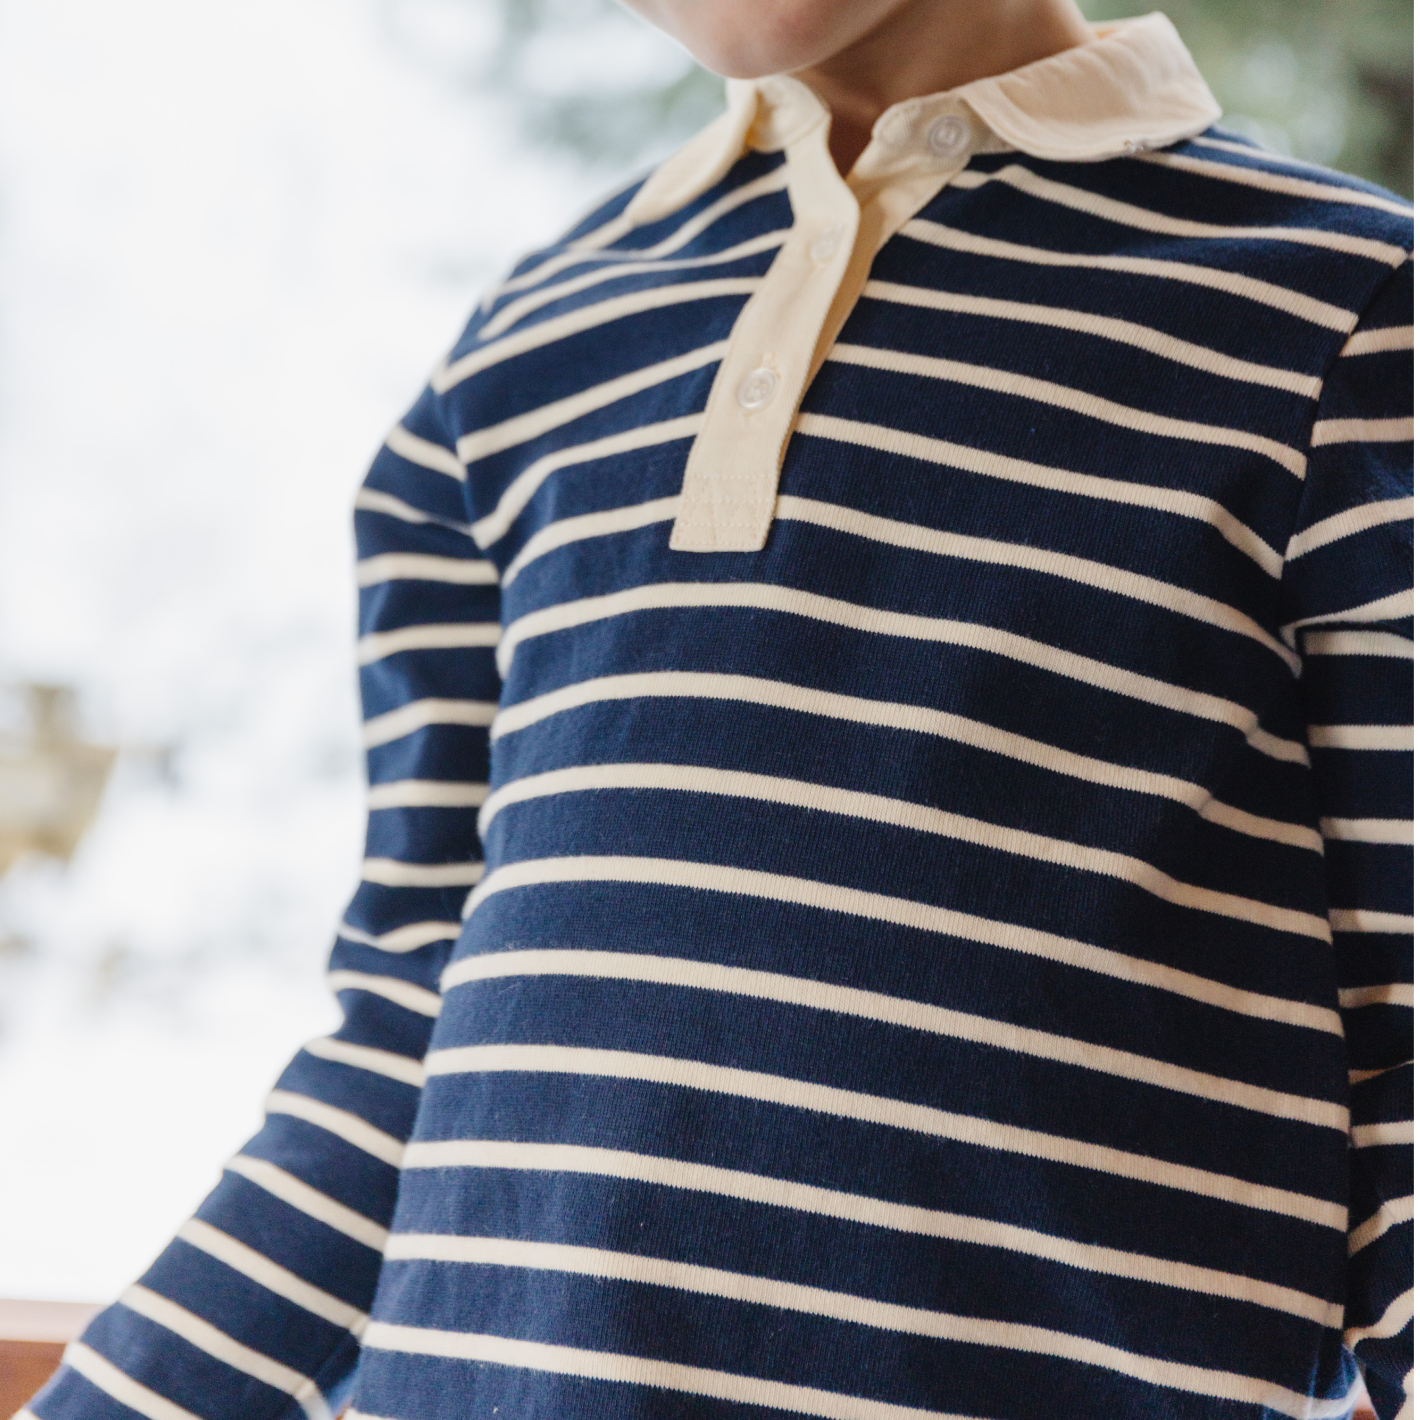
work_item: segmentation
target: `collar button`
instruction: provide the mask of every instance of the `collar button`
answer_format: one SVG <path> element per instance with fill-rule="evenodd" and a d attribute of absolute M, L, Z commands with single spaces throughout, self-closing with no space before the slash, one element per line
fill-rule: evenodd
<path fill-rule="evenodd" d="M 960 116 L 948 114 L 938 118 L 930 127 L 926 136 L 927 148 L 936 156 L 943 159 L 957 159 L 971 147 L 972 133 L 970 124 Z"/>

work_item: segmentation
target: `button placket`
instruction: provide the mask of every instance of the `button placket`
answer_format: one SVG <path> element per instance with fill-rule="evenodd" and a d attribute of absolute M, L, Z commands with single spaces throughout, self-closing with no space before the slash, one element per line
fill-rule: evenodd
<path fill-rule="evenodd" d="M 764 548 L 773 519 L 781 463 L 806 387 L 859 296 L 876 252 L 906 220 L 968 162 L 978 137 L 974 119 L 959 112 L 910 102 L 890 111 L 847 180 L 838 174 L 827 147 L 828 115 L 810 91 L 799 86 L 786 91 L 796 107 L 817 106 L 820 119 L 798 129 L 784 147 L 795 226 L 759 286 L 741 311 L 708 398 L 703 421 L 687 461 L 670 548 L 685 552 L 752 551 Z"/>
<path fill-rule="evenodd" d="M 814 364 L 819 341 L 852 257 L 860 223 L 859 202 L 832 164 L 826 142 L 827 112 L 819 122 L 796 136 L 786 150 L 794 226 L 755 293 L 741 311 L 707 401 L 704 420 L 688 459 L 670 547 L 677 551 L 756 551 L 764 546 L 773 517 L 782 455 Z"/>

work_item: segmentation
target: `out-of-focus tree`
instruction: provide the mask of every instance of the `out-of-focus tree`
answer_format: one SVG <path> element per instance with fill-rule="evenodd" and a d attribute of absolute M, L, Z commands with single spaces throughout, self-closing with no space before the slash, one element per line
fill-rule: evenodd
<path fill-rule="evenodd" d="M 495 0 L 502 12 L 502 34 L 493 72 L 516 89 L 523 101 L 531 136 L 569 149 L 594 164 L 629 157 L 640 160 L 682 141 L 714 116 L 723 105 L 723 80 L 705 71 L 676 45 L 655 34 L 645 22 L 609 0 Z"/>
<path fill-rule="evenodd" d="M 717 111 L 723 90 L 720 82 L 612 0 L 385 0 L 394 32 L 424 50 L 439 49 L 437 65 L 467 83 L 508 96 L 528 136 L 587 164 L 610 170 L 648 163 L 673 148 Z M 1166 8 L 1226 111 L 1225 125 L 1281 153 L 1350 171 L 1408 195 L 1412 192 L 1413 18 L 1409 0 L 1167 0 Z M 1104 21 L 1140 12 L 1129 0 L 1082 0 L 1091 20 Z"/>
<path fill-rule="evenodd" d="M 32 684 L 24 687 L 21 698 L 28 708 L 28 723 L 23 732 L 0 731 L 0 876 L 23 855 L 36 851 L 68 862 L 95 815 L 117 751 L 83 741 L 75 730 L 75 694 L 67 687 Z"/>
<path fill-rule="evenodd" d="M 382 0 L 388 30 L 395 42 L 452 82 L 505 98 L 525 138 L 609 176 L 658 161 L 711 119 L 723 107 L 723 81 L 702 69 L 680 47 L 612 0 Z"/>

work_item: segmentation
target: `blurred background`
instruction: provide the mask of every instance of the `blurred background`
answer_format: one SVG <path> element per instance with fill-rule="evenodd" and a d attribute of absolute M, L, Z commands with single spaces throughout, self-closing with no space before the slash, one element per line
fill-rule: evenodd
<path fill-rule="evenodd" d="M 332 930 L 357 875 L 362 836 L 348 508 L 366 464 L 488 282 L 524 248 L 545 241 L 601 194 L 664 154 L 717 111 L 721 85 L 608 0 L 55 0 L 0 0 L 0 1141 L 0 1296 L 105 1300 L 140 1272 L 259 1122 L 261 1097 L 298 1043 L 335 1023 L 320 977 Z M 1175 0 L 1167 7 L 1238 131 L 1276 150 L 1359 174 L 1411 195 L 1412 12 L 1401 0 Z M 1095 2 L 1094 20 L 1135 11 Z"/>

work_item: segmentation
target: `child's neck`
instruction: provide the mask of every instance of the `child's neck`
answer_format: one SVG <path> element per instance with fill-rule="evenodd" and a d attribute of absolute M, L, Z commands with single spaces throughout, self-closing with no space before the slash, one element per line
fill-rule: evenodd
<path fill-rule="evenodd" d="M 958 0 L 918 0 L 897 10 L 877 29 L 852 46 L 796 74 L 815 89 L 833 111 L 829 148 L 839 171 L 846 174 L 870 140 L 873 123 L 889 107 L 910 97 L 944 91 L 981 78 L 1006 72 L 1090 40 L 1093 35 L 1073 0 L 996 0 L 986 6 Z"/>

